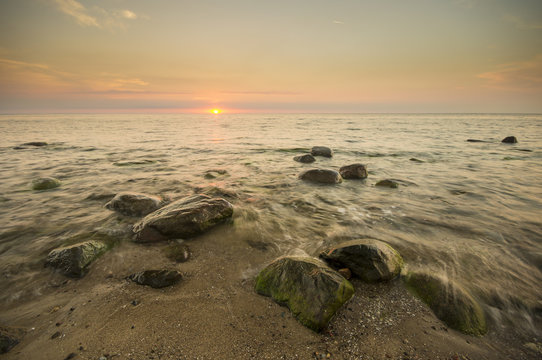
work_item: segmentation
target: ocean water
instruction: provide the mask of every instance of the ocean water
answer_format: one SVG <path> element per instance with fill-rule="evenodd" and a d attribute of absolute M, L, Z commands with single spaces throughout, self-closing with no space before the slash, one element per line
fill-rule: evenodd
<path fill-rule="evenodd" d="M 116 192 L 131 191 L 160 195 L 173 200 L 191 194 L 206 186 L 215 186 L 237 193 L 233 225 L 224 226 L 224 236 L 259 247 L 275 255 L 303 252 L 316 256 L 326 246 L 347 239 L 370 237 L 385 241 L 400 251 L 410 269 L 425 269 L 446 275 L 470 291 L 481 303 L 493 323 L 529 333 L 540 332 L 534 319 L 542 310 L 542 115 L 479 114 L 245 115 L 0 115 L 0 290 L 0 307 L 35 300 L 47 288 L 51 270 L 43 268 L 44 258 L 51 249 L 88 234 L 104 234 L 120 241 L 129 241 L 131 225 L 138 219 L 120 217 L 103 206 Z M 366 164 L 370 173 L 366 181 L 348 180 L 332 187 L 301 182 L 297 177 L 301 171 L 311 168 L 338 169 L 353 162 Z M 329 146 L 335 153 L 332 159 L 318 157 L 314 164 L 297 163 L 291 159 L 317 145 Z M 49 191 L 31 191 L 32 180 L 46 175 L 62 180 L 62 187 Z M 373 186 L 381 179 L 395 179 L 401 184 L 397 190 Z M 13 149 L 29 141 L 46 141 L 48 146 Z M 515 134 L 518 144 L 501 144 L 501 138 Z M 225 174 L 205 177 L 209 170 L 226 170 Z M 466 139 L 480 139 L 488 142 L 471 143 Z"/>

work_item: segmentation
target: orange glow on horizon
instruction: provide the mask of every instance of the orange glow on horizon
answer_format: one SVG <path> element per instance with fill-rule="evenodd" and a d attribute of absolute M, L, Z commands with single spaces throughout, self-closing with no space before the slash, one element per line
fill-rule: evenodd
<path fill-rule="evenodd" d="M 210 110 L 210 112 L 216 115 L 220 114 L 221 112 L 222 114 L 222 110 L 220 109 L 215 109 L 217 108 Z"/>

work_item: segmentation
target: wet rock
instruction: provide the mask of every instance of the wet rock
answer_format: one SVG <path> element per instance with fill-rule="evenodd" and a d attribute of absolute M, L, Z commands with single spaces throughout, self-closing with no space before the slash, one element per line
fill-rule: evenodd
<path fill-rule="evenodd" d="M 58 179 L 50 177 L 46 177 L 42 178 L 36 179 L 32 181 L 32 189 L 35 190 L 47 190 L 59 187 L 61 183 Z"/>
<path fill-rule="evenodd" d="M 311 163 L 315 161 L 317 161 L 316 160 L 313 155 L 309 154 L 305 154 L 303 155 L 296 156 L 292 159 L 295 161 L 303 163 Z"/>
<path fill-rule="evenodd" d="M 466 334 L 478 336 L 483 335 L 488 331 L 484 314 L 480 306 L 469 293 L 454 282 L 437 275 L 418 272 L 410 272 L 404 278 L 407 288 L 428 305 L 433 311 L 437 317 L 450 327 Z"/>
<path fill-rule="evenodd" d="M 343 179 L 363 179 L 367 178 L 368 175 L 366 166 L 362 164 L 353 164 L 345 166 L 344 166 L 340 168 L 339 172 Z"/>
<path fill-rule="evenodd" d="M 233 211 L 233 206 L 226 200 L 219 198 L 211 198 L 202 194 L 198 194 L 184 199 L 178 200 L 148 215 L 135 225 L 133 229 L 135 236 L 134 241 L 142 243 L 192 237 L 200 234 L 212 227 L 232 217 Z"/>
<path fill-rule="evenodd" d="M 362 239 L 358 240 L 352 240 L 341 243 L 334 247 L 320 254 L 320 257 L 330 264 L 334 268 L 349 268 L 353 275 L 360 278 L 365 281 L 372 282 L 388 281 L 398 276 L 404 263 L 402 258 L 398 252 L 389 245 L 381 241 L 373 239 Z"/>
<path fill-rule="evenodd" d="M 2 330 L 1 332 L 0 330 L 0 354 L 2 354 L 6 353 L 19 343 L 19 340 L 14 337 L 6 332 Z"/>
<path fill-rule="evenodd" d="M 95 241 L 88 241 L 73 245 L 59 248 L 52 250 L 48 255 L 46 261 L 46 266 L 50 266 L 57 269 L 66 276 L 75 277 L 82 277 L 86 272 L 89 265 L 107 250 L 107 245 L 101 242 Z"/>
<path fill-rule="evenodd" d="M 281 257 L 274 261 L 260 272 L 256 279 L 255 291 L 259 294 L 272 297 L 274 301 L 289 308 L 292 313 L 302 324 L 315 331 L 321 331 L 328 323 L 338 309 L 351 298 L 354 292 L 353 286 L 346 279 L 317 259 L 309 257 Z"/>
<path fill-rule="evenodd" d="M 518 142 L 516 137 L 514 136 L 510 136 L 506 137 L 500 142 L 505 143 L 516 143 Z"/>
<path fill-rule="evenodd" d="M 384 179 L 386 180 L 381 180 L 376 183 L 375 186 L 385 187 L 392 188 L 398 188 L 399 185 L 396 181 L 388 179 Z"/>
<path fill-rule="evenodd" d="M 117 194 L 114 198 L 105 205 L 107 209 L 115 211 L 128 216 L 143 216 L 159 209 L 162 205 L 162 199 L 158 197 L 139 193 L 122 192 Z"/>
<path fill-rule="evenodd" d="M 147 270 L 132 274 L 127 278 L 129 279 L 137 283 L 137 284 L 150 286 L 154 288 L 161 288 L 173 285 L 179 282 L 182 278 L 182 274 L 175 270 Z"/>
<path fill-rule="evenodd" d="M 340 175 L 337 171 L 324 169 L 312 169 L 303 172 L 299 175 L 299 179 L 307 181 L 325 184 L 334 184 L 341 183 L 342 179 Z"/>
<path fill-rule="evenodd" d="M 164 247 L 164 252 L 167 258 L 174 261 L 179 262 L 186 262 L 190 257 L 190 250 L 188 246 L 184 244 L 174 242 L 165 248 Z"/>
<path fill-rule="evenodd" d="M 327 157 L 331 158 L 333 156 L 333 152 L 330 148 L 322 146 L 314 146 L 311 150 L 311 154 L 314 156 L 320 156 Z"/>
<path fill-rule="evenodd" d="M 46 142 L 28 142 L 21 145 L 24 146 L 30 146 L 41 147 L 46 146 L 49 144 Z"/>

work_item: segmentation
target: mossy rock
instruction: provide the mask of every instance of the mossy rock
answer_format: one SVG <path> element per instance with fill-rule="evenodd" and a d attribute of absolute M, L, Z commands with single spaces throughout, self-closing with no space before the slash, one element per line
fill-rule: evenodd
<path fill-rule="evenodd" d="M 381 180 L 376 183 L 375 186 L 393 188 L 398 188 L 399 186 L 399 184 L 395 181 L 388 179 L 384 179 L 386 180 Z"/>
<path fill-rule="evenodd" d="M 138 193 L 124 192 L 116 194 L 114 198 L 108 202 L 105 206 L 108 209 L 127 216 L 144 216 L 157 210 L 163 205 L 162 199 L 156 196 Z"/>
<path fill-rule="evenodd" d="M 303 172 L 299 175 L 299 179 L 315 183 L 326 184 L 337 184 L 342 182 L 342 178 L 340 174 L 335 170 L 323 169 L 311 169 Z"/>
<path fill-rule="evenodd" d="M 53 189 L 58 187 L 62 184 L 61 183 L 58 179 L 50 177 L 46 177 L 42 178 L 36 179 L 32 181 L 32 189 L 35 190 L 46 190 Z"/>
<path fill-rule="evenodd" d="M 259 294 L 272 297 L 279 304 L 287 306 L 296 318 L 305 326 L 315 331 L 320 331 L 325 328 L 338 309 L 354 295 L 354 289 L 352 284 L 339 274 L 317 259 L 309 257 L 282 257 L 275 260 L 260 272 L 256 279 L 255 290 Z"/>
<path fill-rule="evenodd" d="M 47 257 L 46 261 L 46 265 L 56 268 L 63 274 L 70 277 L 80 277 L 84 276 L 88 269 L 88 266 L 107 250 L 108 246 L 102 242 L 92 240 L 85 242 L 52 250 Z"/>
<path fill-rule="evenodd" d="M 418 272 L 410 272 L 403 278 L 408 289 L 428 305 L 439 319 L 445 323 L 451 328 L 470 335 L 481 336 L 487 332 L 487 326 L 484 313 L 480 306 L 468 292 L 454 282 L 439 276 L 431 274 Z"/>

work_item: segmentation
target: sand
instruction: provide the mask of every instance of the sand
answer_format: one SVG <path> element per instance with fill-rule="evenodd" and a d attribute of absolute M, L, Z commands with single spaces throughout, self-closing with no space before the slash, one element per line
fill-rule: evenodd
<path fill-rule="evenodd" d="M 193 256 L 186 262 L 178 264 L 166 258 L 163 251 L 166 244 L 144 245 L 123 243 L 97 260 L 84 278 L 66 280 L 60 275 L 53 275 L 48 291 L 39 297 L 5 306 L 0 310 L 0 325 L 25 330 L 21 342 L 1 359 L 116 359 L 426 359 L 534 359 L 541 355 L 526 347 L 512 336 L 506 337 L 493 331 L 482 338 L 467 336 L 449 329 L 437 319 L 426 306 L 407 292 L 399 280 L 386 284 L 371 285 L 352 280 L 356 290 L 354 298 L 339 311 L 324 332 L 318 334 L 302 326 L 287 309 L 253 291 L 254 277 L 265 264 L 275 258 L 280 251 L 263 246 L 251 246 L 243 241 L 227 241 L 221 236 L 220 227 L 188 243 Z M 138 285 L 125 279 L 131 272 L 154 268 L 176 268 L 184 274 L 183 280 L 175 286 L 159 289 Z"/>

